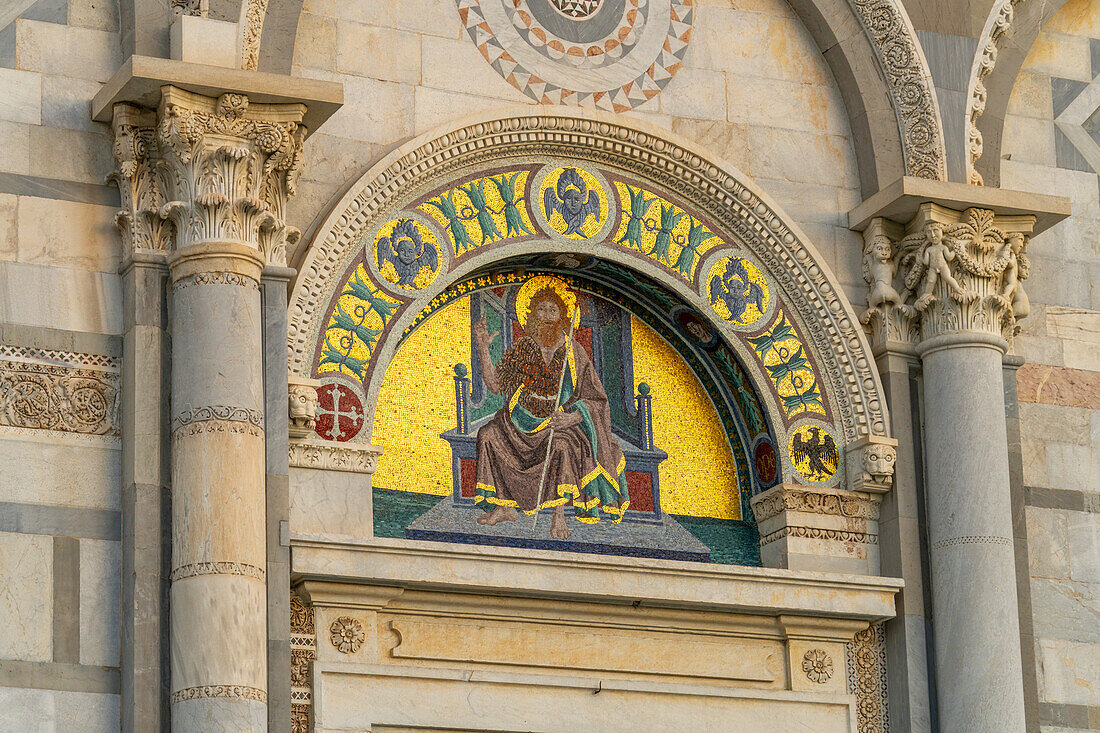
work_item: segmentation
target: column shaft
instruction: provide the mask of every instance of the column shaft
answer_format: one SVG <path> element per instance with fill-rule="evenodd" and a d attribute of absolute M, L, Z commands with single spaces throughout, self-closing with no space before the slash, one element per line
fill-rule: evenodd
<path fill-rule="evenodd" d="M 263 352 L 259 282 L 263 263 L 261 254 L 239 242 L 204 242 L 186 246 L 171 255 L 172 295 L 172 484 L 173 548 L 171 602 L 171 696 L 173 731 L 261 731 L 267 728 L 266 532 L 264 404 L 262 370 Z"/>
<path fill-rule="evenodd" d="M 1003 341 L 993 335 L 951 334 L 928 340 L 921 345 L 925 381 L 924 385 L 928 515 L 933 597 L 935 662 L 941 731 L 948 733 L 1001 733 L 1025 730 L 1020 642 L 1002 370 Z"/>

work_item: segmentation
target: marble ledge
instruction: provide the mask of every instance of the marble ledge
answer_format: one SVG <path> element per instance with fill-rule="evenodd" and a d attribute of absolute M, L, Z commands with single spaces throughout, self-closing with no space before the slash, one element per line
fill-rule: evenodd
<path fill-rule="evenodd" d="M 848 707 L 848 701 L 839 701 L 836 695 L 831 693 L 732 687 L 723 685 L 691 684 L 617 678 L 608 676 L 595 678 L 578 675 L 538 673 L 512 671 L 502 672 L 484 669 L 458 669 L 439 667 L 404 667 L 396 665 L 342 662 L 338 663 L 318 661 L 313 664 L 313 675 L 329 679 L 343 677 L 362 677 L 383 680 L 387 679 L 485 684 L 525 689 L 538 688 L 553 688 L 590 691 L 672 695 L 676 696 L 739 699 L 751 702 L 761 701 L 815 703 L 823 705 Z"/>
<path fill-rule="evenodd" d="M 343 86 L 337 83 L 269 73 L 226 68 L 217 66 L 142 56 L 130 56 L 92 100 L 92 118 L 101 122 L 111 122 L 114 103 L 127 102 L 154 109 L 159 105 L 163 85 L 172 85 L 193 93 L 214 97 L 229 91 L 247 94 L 251 103 L 275 104 L 300 103 L 308 106 L 302 122 L 310 134 L 314 132 L 343 105 Z"/>
<path fill-rule="evenodd" d="M 958 211 L 976 207 L 993 210 L 997 215 L 1034 215 L 1036 219 L 1031 235 L 1037 235 L 1071 215 L 1070 199 L 1064 197 L 946 181 L 935 181 L 916 177 L 904 176 L 887 185 L 854 208 L 847 214 L 849 229 L 863 232 L 874 218 L 881 217 L 904 224 L 913 218 L 921 204 L 931 202 Z"/>
<path fill-rule="evenodd" d="M 649 606 L 726 612 L 824 616 L 876 622 L 895 617 L 894 595 L 904 586 L 902 579 L 723 565 L 710 565 L 675 561 L 378 538 L 357 542 L 297 533 L 291 537 L 292 573 L 295 580 L 324 580 L 358 585 L 410 589 L 427 589 L 479 594 L 512 595 L 603 603 L 642 604 Z"/>

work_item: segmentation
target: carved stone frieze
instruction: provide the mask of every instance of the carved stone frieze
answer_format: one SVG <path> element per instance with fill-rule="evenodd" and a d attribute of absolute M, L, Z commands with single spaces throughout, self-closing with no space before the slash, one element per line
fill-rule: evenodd
<path fill-rule="evenodd" d="M 157 124 L 157 136 L 164 158 L 170 186 L 161 214 L 175 223 L 178 246 L 206 241 L 233 240 L 258 248 L 272 265 L 284 265 L 287 241 L 296 242 L 300 233 L 285 223 L 287 198 L 295 193 L 301 166 L 302 144 L 306 131 L 299 123 L 306 110 L 304 105 L 252 105 L 246 95 L 228 92 L 214 99 L 168 86 L 163 89 Z"/>
<path fill-rule="evenodd" d="M 382 448 L 378 446 L 350 443 L 337 443 L 314 441 L 296 441 L 291 443 L 289 449 L 290 453 L 289 458 L 291 467 L 331 470 L 372 474 L 376 471 L 378 457 L 382 454 Z"/>
<path fill-rule="evenodd" d="M 879 514 L 879 503 L 865 497 L 848 492 L 838 493 L 792 487 L 784 491 L 771 493 L 752 505 L 753 513 L 758 525 L 775 517 L 785 511 L 804 512 L 862 519 L 878 520 Z"/>
<path fill-rule="evenodd" d="M 258 69 L 260 47 L 263 24 L 267 11 L 269 0 L 245 0 L 246 4 L 240 36 L 240 60 L 241 68 L 247 70 L 254 70 Z"/>
<path fill-rule="evenodd" d="M 947 180 L 947 172 L 945 146 L 931 74 L 916 39 L 915 31 L 898 0 L 850 0 L 862 25 L 876 52 L 876 56 L 886 79 L 899 125 L 907 175 L 936 180 Z"/>
<path fill-rule="evenodd" d="M 296 440 L 304 439 L 313 433 L 316 425 L 318 402 L 317 388 L 321 386 L 320 380 L 306 378 L 291 374 L 288 378 L 288 388 L 289 432 L 291 439 Z"/>
<path fill-rule="evenodd" d="M 905 236 L 881 220 L 875 219 L 864 234 L 866 242 L 864 276 L 870 288 L 868 307 L 861 319 L 869 331 L 876 349 L 892 342 L 910 346 L 936 336 L 964 332 L 977 332 L 1010 339 L 1020 330 L 1017 321 L 1027 316 L 1031 308 L 1022 284 L 1030 272 L 1026 251 L 1034 216 L 998 216 L 988 209 L 972 208 L 959 212 L 930 203 L 923 205 L 905 230 Z M 886 260 L 886 242 L 891 252 Z"/>
<path fill-rule="evenodd" d="M 753 497 L 750 502 L 760 535 L 761 558 L 764 566 L 806 570 L 840 571 L 869 575 L 878 575 L 878 527 L 881 493 L 858 492 L 835 488 L 780 484 Z"/>
<path fill-rule="evenodd" d="M 845 646 L 847 692 L 855 696 L 858 728 L 859 733 L 889 733 L 888 701 L 886 668 L 885 631 L 881 623 L 856 633 L 852 641 Z"/>
<path fill-rule="evenodd" d="M 0 345 L 0 426 L 96 435 L 119 436 L 118 404 L 120 380 L 116 358 Z"/>

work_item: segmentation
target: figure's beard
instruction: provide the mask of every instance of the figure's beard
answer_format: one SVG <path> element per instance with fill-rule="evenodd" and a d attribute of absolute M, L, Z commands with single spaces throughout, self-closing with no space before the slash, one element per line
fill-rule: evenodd
<path fill-rule="evenodd" d="M 557 344 L 560 337 L 564 330 L 564 319 L 551 323 L 537 323 L 534 336 L 537 342 L 543 347 L 551 347 Z"/>

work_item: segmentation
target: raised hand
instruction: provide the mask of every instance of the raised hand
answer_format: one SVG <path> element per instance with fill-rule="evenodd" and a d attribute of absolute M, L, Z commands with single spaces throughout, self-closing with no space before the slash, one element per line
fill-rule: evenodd
<path fill-rule="evenodd" d="M 492 343 L 499 335 L 500 331 L 495 331 L 489 334 L 486 321 L 484 315 L 479 321 L 475 322 L 473 327 L 474 337 L 479 348 L 486 351 Z"/>

